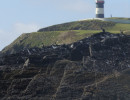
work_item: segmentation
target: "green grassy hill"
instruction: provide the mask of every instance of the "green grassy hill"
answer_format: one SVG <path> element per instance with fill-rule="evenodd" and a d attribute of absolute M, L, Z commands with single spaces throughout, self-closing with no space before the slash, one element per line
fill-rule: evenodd
<path fill-rule="evenodd" d="M 120 30 L 123 30 L 125 34 L 130 34 L 130 24 L 124 24 L 111 22 L 107 22 L 98 20 L 85 20 L 83 21 L 79 21 L 67 23 L 56 25 L 41 29 L 37 32 L 23 34 L 19 37 L 13 42 L 2 50 L 2 53 L 15 53 L 23 49 L 24 48 L 38 47 L 42 47 L 42 44 L 46 45 L 45 46 L 53 44 L 68 44 L 84 38 L 87 37 L 92 36 L 90 35 L 95 34 L 101 31 L 100 27 L 101 28 L 102 27 L 106 29 L 106 31 L 108 31 L 112 33 L 120 33 Z"/>
<path fill-rule="evenodd" d="M 109 31 L 113 31 L 126 30 L 130 30 L 130 24 L 126 24 L 118 23 L 110 22 L 92 19 L 88 20 L 76 21 L 75 22 L 65 23 L 57 25 L 55 25 L 48 27 L 40 29 L 38 32 L 51 31 L 58 31 L 73 30 L 100 30 L 101 28 L 102 27 Z"/>
<path fill-rule="evenodd" d="M 81 21 L 78 21 L 66 23 L 60 24 L 59 25 L 55 25 L 48 27 L 40 29 L 38 32 L 49 31 L 58 31 L 73 30 L 100 30 L 101 27 L 108 28 L 115 26 L 115 23 L 111 22 L 106 22 L 98 20 L 85 20 Z"/>

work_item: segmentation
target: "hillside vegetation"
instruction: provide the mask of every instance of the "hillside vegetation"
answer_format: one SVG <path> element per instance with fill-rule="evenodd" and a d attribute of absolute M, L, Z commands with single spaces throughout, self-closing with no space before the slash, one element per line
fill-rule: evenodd
<path fill-rule="evenodd" d="M 130 34 L 130 24 L 124 24 L 111 22 L 107 22 L 98 20 L 87 20 L 83 21 L 79 21 L 67 23 L 56 25 L 48 27 L 41 29 L 37 32 L 23 34 L 19 37 L 12 43 L 8 46 L 3 49 L 2 52 L 2 53 L 6 53 L 6 54 L 10 53 L 14 53 L 18 52 L 23 49 L 26 48 L 39 47 L 46 46 L 54 44 L 67 44 L 72 43 L 79 40 L 84 38 L 87 37 L 91 36 L 93 34 L 97 33 L 101 31 L 101 27 L 102 27 L 107 31 L 111 32 L 112 33 L 120 33 L 120 30 L 123 30 L 125 34 Z"/>
<path fill-rule="evenodd" d="M 106 30 L 110 31 L 115 30 L 113 31 L 118 30 L 118 31 L 121 30 L 130 30 L 130 24 L 125 24 L 110 22 L 98 20 L 93 19 L 95 20 L 90 19 L 90 20 L 77 21 L 73 22 L 67 23 L 56 25 L 55 25 L 48 27 L 40 29 L 38 32 L 49 31 L 58 31 L 73 30 L 101 30 L 101 27 L 105 28 Z"/>
<path fill-rule="evenodd" d="M 49 31 L 57 31 L 72 30 L 100 30 L 102 26 L 103 27 L 106 28 L 115 26 L 115 23 L 111 22 L 106 22 L 98 20 L 86 20 L 82 21 L 78 21 L 66 23 L 57 25 L 55 25 L 48 27 L 40 29 L 38 32 Z"/>

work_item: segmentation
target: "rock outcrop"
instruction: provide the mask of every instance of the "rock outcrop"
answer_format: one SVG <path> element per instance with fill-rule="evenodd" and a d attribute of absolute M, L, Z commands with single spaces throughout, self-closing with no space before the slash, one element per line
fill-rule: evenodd
<path fill-rule="evenodd" d="M 72 44 L 66 45 L 53 45 L 41 48 L 34 48 L 22 50 L 18 53 L 4 56 L 0 58 L 0 99 L 3 100 L 129 100 L 130 96 L 130 66 L 130 36 L 122 34 L 113 34 L 106 32 L 101 32 L 90 37 L 83 39 Z"/>

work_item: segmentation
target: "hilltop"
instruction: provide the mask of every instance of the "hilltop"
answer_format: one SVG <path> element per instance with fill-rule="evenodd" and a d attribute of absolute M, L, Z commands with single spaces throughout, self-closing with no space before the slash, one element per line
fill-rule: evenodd
<path fill-rule="evenodd" d="M 88 37 L 101 31 L 101 27 L 102 27 L 107 31 L 108 31 L 112 33 L 120 33 L 120 30 L 124 31 L 124 34 L 130 34 L 130 24 L 125 24 L 110 22 L 98 20 L 85 20 L 81 21 L 78 21 L 65 23 L 51 26 L 37 30 L 39 31 L 37 32 L 23 34 L 19 37 L 13 42 L 2 50 L 2 53 L 7 54 L 9 54 L 16 53 L 23 49 L 35 47 L 41 48 L 44 44 L 44 46 L 48 46 L 54 44 L 69 44 L 77 41 L 86 37 Z"/>
<path fill-rule="evenodd" d="M 100 30 L 101 28 L 102 27 L 109 31 L 119 31 L 120 29 L 125 30 L 130 30 L 130 24 L 114 23 L 116 22 L 105 21 L 94 19 L 87 19 L 89 20 L 84 20 L 72 22 L 60 24 L 59 25 L 55 25 L 40 29 L 39 31 L 38 29 L 38 32 L 49 31 L 57 31 L 72 30 Z M 124 19 L 122 18 L 109 18 L 112 19 Z M 126 20 L 128 19 L 123 18 Z"/>

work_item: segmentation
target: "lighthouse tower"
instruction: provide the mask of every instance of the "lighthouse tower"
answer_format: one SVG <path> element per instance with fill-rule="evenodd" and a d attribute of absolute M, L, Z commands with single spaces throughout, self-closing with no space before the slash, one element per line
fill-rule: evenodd
<path fill-rule="evenodd" d="M 96 0 L 96 18 L 104 18 L 104 0 Z"/>

